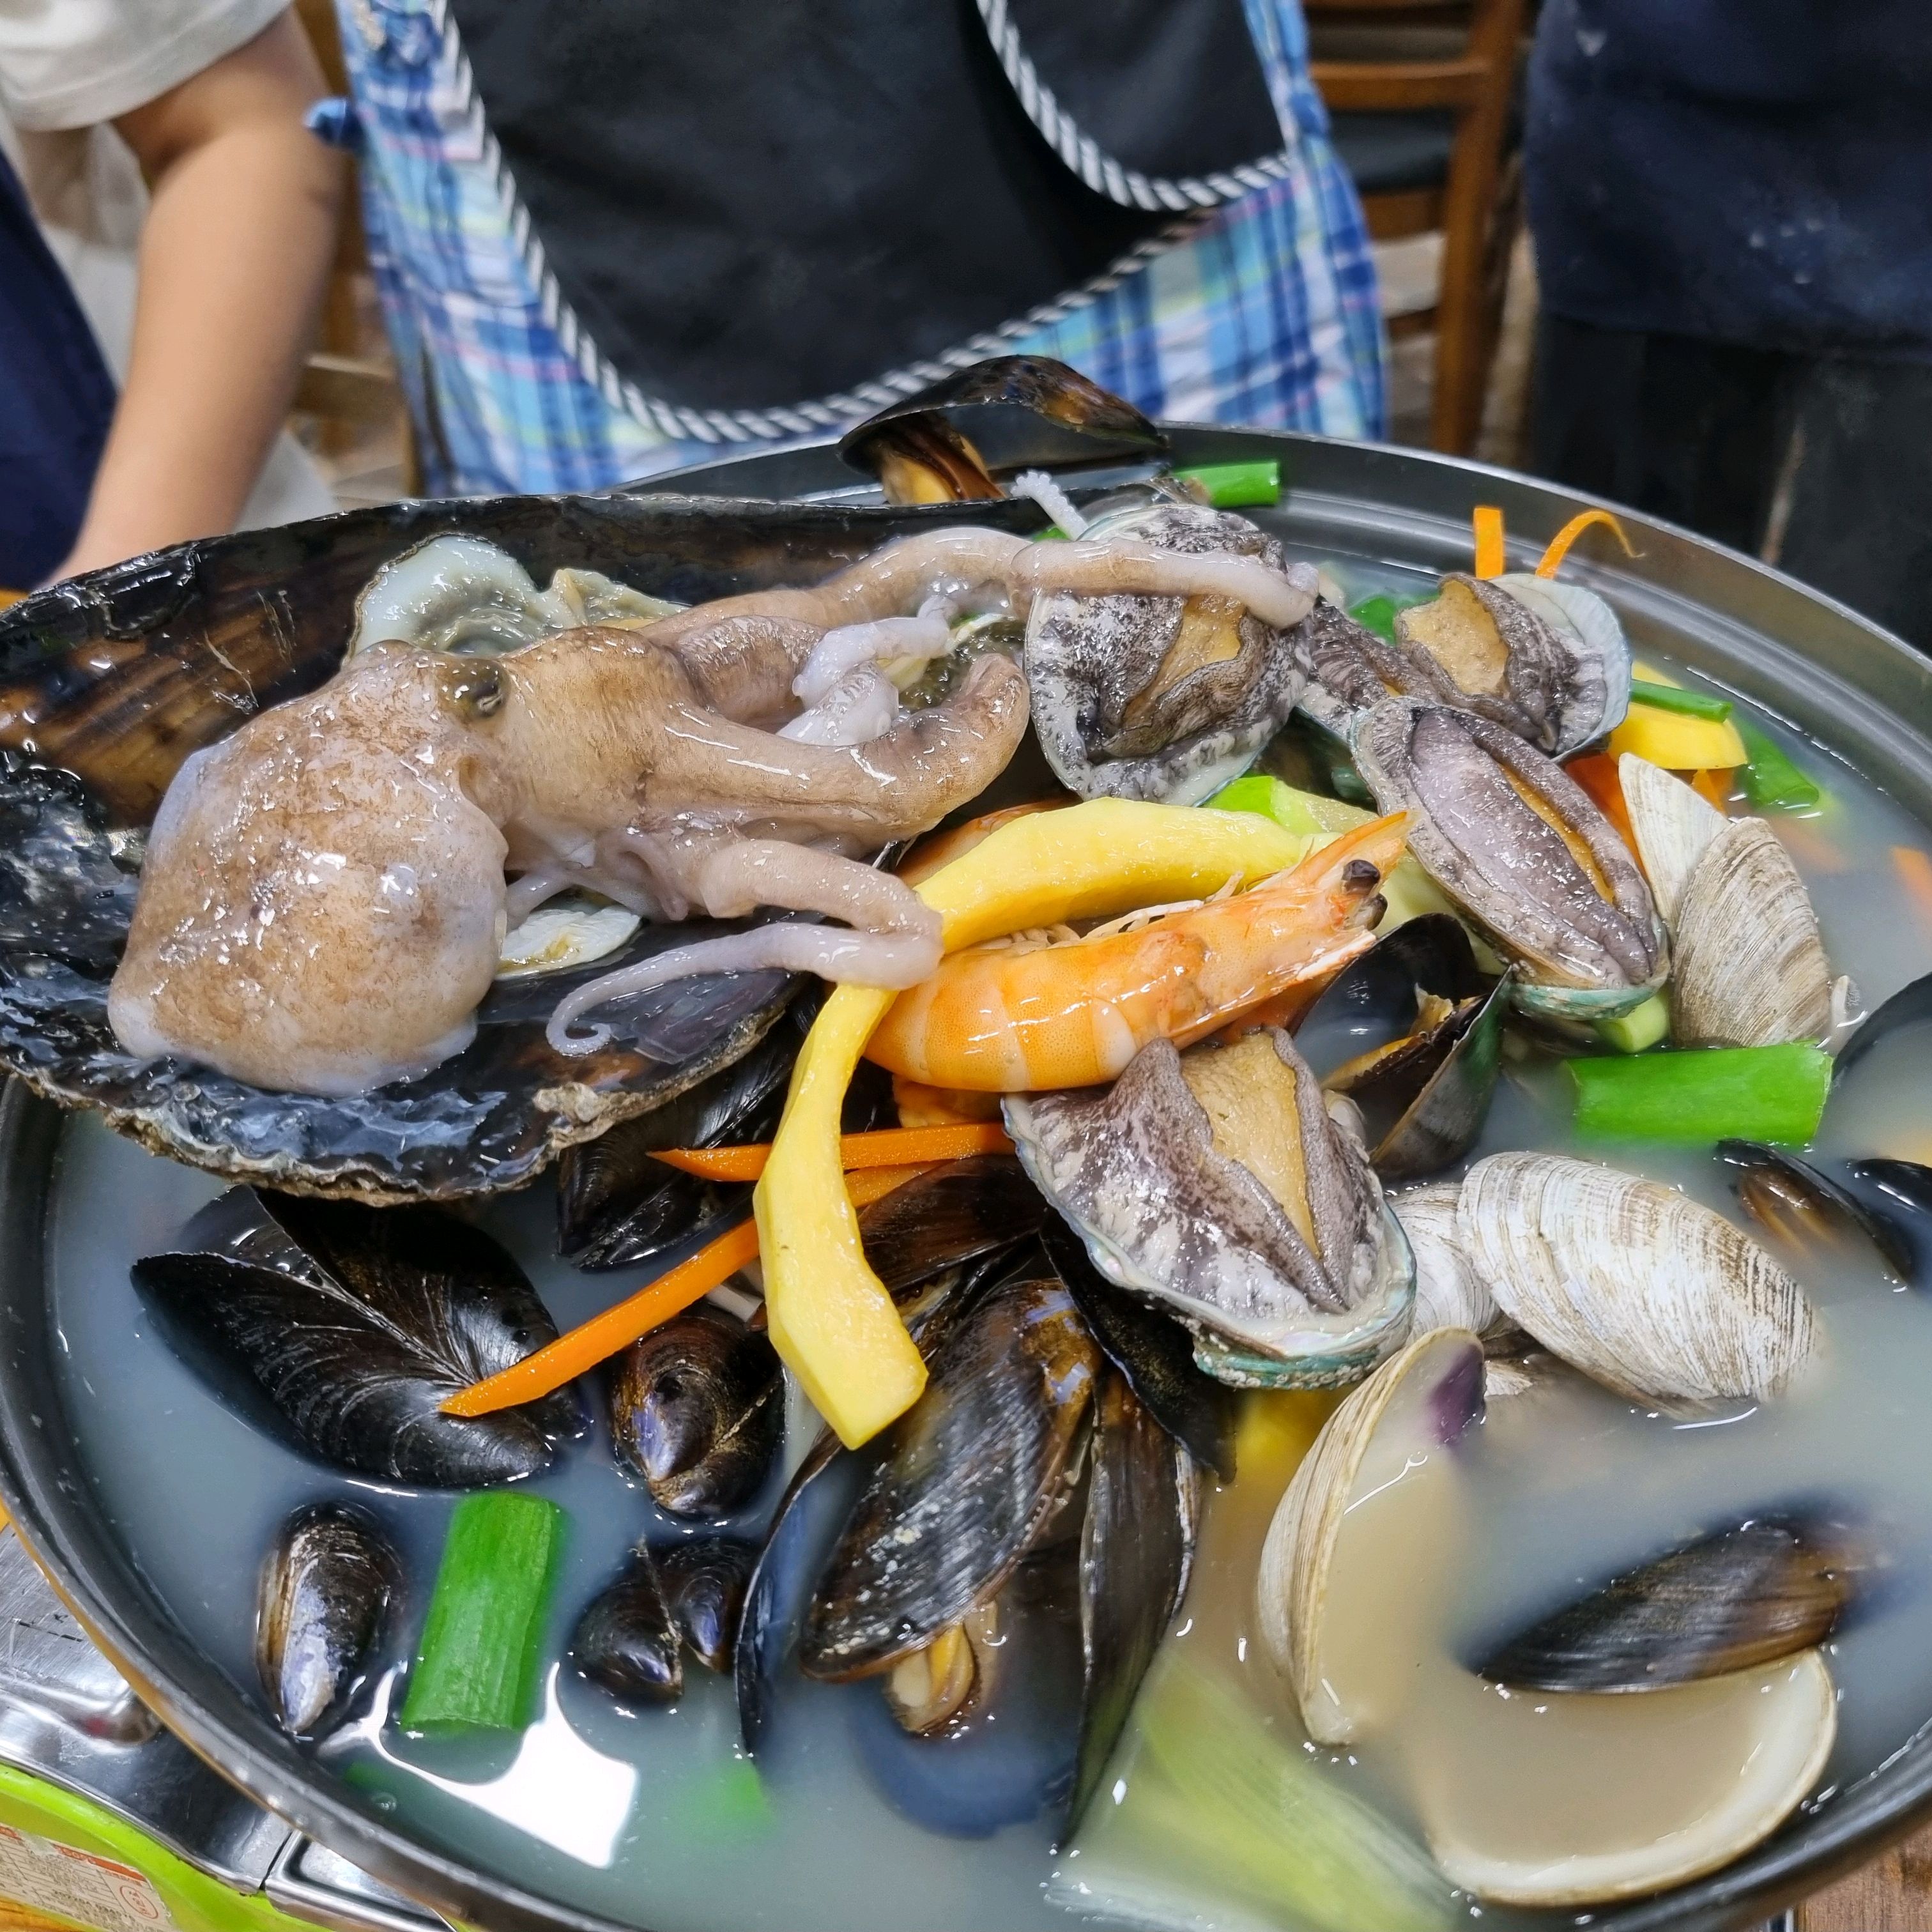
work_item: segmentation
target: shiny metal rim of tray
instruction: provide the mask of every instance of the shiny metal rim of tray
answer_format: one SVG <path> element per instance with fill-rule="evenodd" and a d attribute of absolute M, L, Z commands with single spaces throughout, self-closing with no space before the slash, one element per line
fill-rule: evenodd
<path fill-rule="evenodd" d="M 43 1248 L 47 1186 L 62 1130 L 59 1114 L 10 1082 L 0 1109 L 0 1496 L 70 1608 L 153 1710 L 187 1743 L 250 1796 L 364 1871 L 458 1918 L 504 1931 L 636 1932 L 636 1928 L 570 1909 L 491 1876 L 404 1835 L 305 1758 L 196 1649 L 134 1571 L 77 1471 L 52 1360 Z M 1826 743 L 1924 823 L 1932 826 L 1932 664 L 1853 613 L 1760 565 L 1662 523 L 1620 512 L 1639 556 L 1565 567 L 1616 603 L 1639 648 L 1660 649 Z M 1292 435 L 1171 424 L 1176 461 L 1189 464 L 1279 458 L 1286 485 L 1283 508 L 1266 518 L 1298 548 L 1437 572 L 1468 565 L 1472 507 L 1498 504 L 1511 532 L 1511 562 L 1526 568 L 1557 528 L 1595 502 L 1501 470 L 1431 454 Z M 1932 1814 L 1932 1743 L 1919 1742 L 1720 1873 L 1676 1891 L 1592 1916 L 1602 1932 L 1722 1932 L 1750 1925 L 1862 1862 Z M 724 496 L 866 496 L 829 447 L 814 446 L 722 462 L 640 485 L 648 494 Z"/>

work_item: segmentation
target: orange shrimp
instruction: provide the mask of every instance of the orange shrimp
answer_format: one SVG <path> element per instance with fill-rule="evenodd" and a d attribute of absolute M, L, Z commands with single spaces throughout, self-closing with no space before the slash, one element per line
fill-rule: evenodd
<path fill-rule="evenodd" d="M 1403 851 L 1403 820 L 1399 814 L 1362 825 L 1246 892 L 1159 916 L 1142 926 L 1032 946 L 995 944 L 950 956 L 933 976 L 899 997 L 872 1036 L 866 1056 L 896 1074 L 934 1086 L 980 1092 L 1035 1090 L 1096 1084 L 1115 1078 L 1143 1045 L 1163 1036 L 1185 1046 L 1298 984 L 1328 976 L 1373 942 L 1372 896 Z"/>

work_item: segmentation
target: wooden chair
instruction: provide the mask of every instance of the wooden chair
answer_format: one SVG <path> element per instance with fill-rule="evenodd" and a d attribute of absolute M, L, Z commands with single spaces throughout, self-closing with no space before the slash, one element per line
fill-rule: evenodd
<path fill-rule="evenodd" d="M 1466 454 L 1477 440 L 1499 326 L 1510 254 L 1520 221 L 1520 165 L 1504 153 L 1510 139 L 1525 0 L 1479 0 L 1456 6 L 1433 0 L 1304 0 L 1311 31 L 1312 74 L 1330 109 L 1338 151 L 1356 180 L 1372 236 L 1386 241 L 1440 231 L 1444 242 L 1436 308 L 1392 320 L 1392 334 L 1415 333 L 1434 324 L 1436 338 L 1430 441 L 1438 451 Z"/>

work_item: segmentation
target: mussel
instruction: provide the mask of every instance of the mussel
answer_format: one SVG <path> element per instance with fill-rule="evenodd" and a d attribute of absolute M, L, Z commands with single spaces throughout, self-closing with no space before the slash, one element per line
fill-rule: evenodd
<path fill-rule="evenodd" d="M 630 1553 L 618 1576 L 593 1598 L 578 1620 L 569 1642 L 568 1659 L 578 1673 L 628 1706 L 674 1702 L 682 1692 L 682 1636 L 668 1603 L 651 1552 L 641 1544 Z"/>
<path fill-rule="evenodd" d="M 656 1328 L 623 1351 L 611 1365 L 610 1402 L 613 1439 L 620 1456 L 644 1478 L 658 1506 L 680 1516 L 720 1518 L 752 1499 L 773 1466 L 784 1426 L 783 1372 L 776 1352 L 766 1336 L 719 1307 L 703 1303 Z"/>
<path fill-rule="evenodd" d="M 1522 1010 L 1563 1021 L 1610 1016 L 1640 1005 L 1662 983 L 1669 961 L 1664 932 L 1636 862 L 1594 803 L 1561 768 L 1495 721 L 1439 704 L 1395 699 L 1373 707 L 1357 722 L 1353 742 L 1360 769 L 1383 811 L 1408 812 L 1409 850 L 1447 895 L 1478 924 L 1498 952 L 1519 967 L 1512 999 Z"/>
<path fill-rule="evenodd" d="M 1771 1400 L 1796 1382 L 1820 1342 L 1814 1311 L 1802 1290 L 1760 1246 L 1730 1222 L 1673 1189 L 1592 1163 L 1546 1154 L 1502 1154 L 1478 1162 L 1463 1180 L 1459 1201 L 1460 1242 L 1502 1312 L 1552 1353 L 1635 1402 L 1699 1404 L 1728 1400 Z"/>
<path fill-rule="evenodd" d="M 1028 622 L 1024 653 L 1034 731 L 1057 777 L 1082 797 L 1108 796 L 1197 803 L 1244 769 L 1291 713 L 1304 676 L 1287 636 L 1224 598 L 1056 595 L 1036 597 Z M 1287 566 L 1279 544 L 1244 518 L 1186 503 L 1162 500 L 1110 513 L 1089 526 L 1088 535 L 1127 538 L 1158 548 L 1196 554 L 1222 551 L 1258 558 L 1300 581 L 1313 604 L 1313 572 L 1305 566 Z"/>
<path fill-rule="evenodd" d="M 864 1208 L 858 1216 L 866 1261 L 889 1291 L 901 1296 L 946 1270 L 1016 1246 L 1036 1236 L 1049 1211 L 1018 1161 L 1008 1156 L 986 1154 L 935 1166 Z"/>
<path fill-rule="evenodd" d="M 1412 1179 L 1438 1172 L 1466 1154 L 1481 1130 L 1496 1084 L 1512 974 L 1493 980 L 1478 971 L 1467 933 L 1452 915 L 1435 913 L 1407 921 L 1343 970 L 1308 1013 L 1297 1034 L 1299 1046 L 1334 1028 L 1364 1035 L 1385 1029 L 1385 1036 L 1323 1074 L 1324 1089 L 1347 1096 L 1360 1112 L 1372 1165 L 1384 1180 Z"/>
<path fill-rule="evenodd" d="M 1165 1040 L 1144 1047 L 1110 1088 L 1008 1098 L 1005 1113 L 1021 1156 L 1040 1189 L 1081 1234 L 1101 1274 L 1176 1314 L 1195 1333 L 1196 1360 L 1224 1380 L 1253 1384 L 1322 1387 L 1354 1380 L 1400 1342 L 1408 1322 L 1412 1275 L 1406 1246 L 1350 1122 L 1336 1116 L 1286 1034 L 1270 1028 L 1180 1054 Z"/>
<path fill-rule="evenodd" d="M 1914 1272 L 1915 1256 L 1910 1242 L 1888 1214 L 1868 1208 L 1814 1166 L 1769 1146 L 1733 1138 L 1718 1143 L 1718 1156 L 1732 1169 L 1732 1188 L 1751 1217 L 1792 1256 L 1801 1259 L 1834 1258 L 1856 1263 L 1874 1262 L 1899 1285 L 1910 1281 Z"/>
<path fill-rule="evenodd" d="M 889 502 L 898 504 L 996 500 L 1003 494 L 996 477 L 1035 466 L 1048 468 L 1156 458 L 1167 448 L 1166 436 L 1136 409 L 1064 363 L 1042 356 L 1014 355 L 979 362 L 883 410 L 845 434 L 838 452 L 848 464 L 878 478 Z"/>
<path fill-rule="evenodd" d="M 706 1534 L 665 1545 L 657 1553 L 658 1576 L 664 1598 L 687 1652 L 706 1669 L 722 1674 L 730 1670 L 748 1582 L 759 1552 L 758 1545 L 740 1538 Z"/>
<path fill-rule="evenodd" d="M 1839 1525 L 1773 1514 L 1751 1518 L 1682 1546 L 1606 1583 L 1490 1648 L 1474 1666 L 1481 1677 L 1516 1688 L 1588 1693 L 1648 1691 L 1754 1669 L 1826 1642 L 1849 1606 L 1864 1558 L 1856 1541 Z"/>
<path fill-rule="evenodd" d="M 255 1649 L 259 1674 L 279 1724 L 297 1738 L 311 1738 L 340 1718 L 367 1675 L 400 1587 L 400 1563 L 382 1528 L 364 1510 L 346 1505 L 321 1503 L 298 1509 L 281 1526 L 262 1570 L 257 1592 Z"/>
<path fill-rule="evenodd" d="M 474 1420 L 443 1414 L 440 1404 L 456 1390 L 508 1366 L 556 1337 L 555 1324 L 514 1261 L 486 1234 L 430 1208 L 381 1210 L 240 1188 L 224 1195 L 187 1224 L 180 1249 L 137 1261 L 132 1277 L 170 1334 L 197 1367 L 220 1370 L 224 1387 L 255 1396 L 308 1450 L 335 1466 L 425 1487 L 470 1487 L 526 1478 L 549 1465 L 559 1443 L 585 1426 L 581 1404 L 570 1389 Z"/>

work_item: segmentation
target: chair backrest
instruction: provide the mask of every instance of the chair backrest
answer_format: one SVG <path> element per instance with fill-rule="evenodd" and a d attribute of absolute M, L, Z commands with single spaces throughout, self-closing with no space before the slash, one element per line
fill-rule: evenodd
<path fill-rule="evenodd" d="M 1524 8 L 1523 0 L 1468 0 L 1468 4 L 1444 4 L 1444 0 L 1304 0 L 1311 34 L 1312 72 L 1329 106 L 1338 112 L 1411 112 L 1426 109 L 1478 110 L 1507 91 L 1513 80 Z"/>

